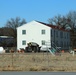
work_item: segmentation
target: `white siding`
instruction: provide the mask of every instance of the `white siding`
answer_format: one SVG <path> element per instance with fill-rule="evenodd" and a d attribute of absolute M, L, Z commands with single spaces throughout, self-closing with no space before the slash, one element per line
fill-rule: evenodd
<path fill-rule="evenodd" d="M 68 49 L 70 45 L 70 33 L 68 32 L 56 29 L 53 29 L 52 28 L 45 25 L 41 23 L 35 21 L 31 21 L 33 22 L 30 22 L 26 24 L 24 24 L 24 25 L 17 28 L 17 49 L 24 48 L 27 46 L 27 43 L 31 42 L 35 42 L 36 43 L 40 45 L 38 46 L 45 47 L 45 45 L 42 45 L 42 41 L 45 42 L 43 41 L 47 42 L 50 42 L 50 45 L 52 40 L 58 47 L 61 47 L 61 43 L 63 45 L 62 48 L 63 49 Z M 26 34 L 22 35 L 22 30 L 26 30 Z M 22 41 L 25 41 L 26 42 L 26 45 L 22 45 Z M 45 34 L 41 34 L 42 29 L 43 30 L 45 30 Z M 62 39 L 61 36 L 62 34 L 59 33 L 63 33 L 63 35 Z M 51 31 L 52 29 L 52 34 L 51 35 Z M 68 33 L 68 37 L 67 39 L 67 35 Z"/>
<path fill-rule="evenodd" d="M 28 45 L 26 44 L 27 45 L 22 45 L 22 40 L 26 40 L 26 43 L 33 42 L 34 42 L 40 45 L 41 46 L 42 46 L 41 41 L 43 40 L 47 41 L 50 40 L 50 27 L 44 25 L 35 21 L 33 21 L 31 22 L 26 24 L 22 26 L 17 28 L 17 49 L 22 48 L 24 48 Z M 24 35 L 22 35 L 22 30 L 26 30 L 26 34 Z M 41 34 L 41 30 L 45 30 L 45 34 L 43 35 Z"/>

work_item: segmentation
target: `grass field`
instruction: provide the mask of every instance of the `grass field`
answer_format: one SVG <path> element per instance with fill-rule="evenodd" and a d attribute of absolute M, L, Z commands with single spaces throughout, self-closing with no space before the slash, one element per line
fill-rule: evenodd
<path fill-rule="evenodd" d="M 3 53 L 5 54 L 0 54 L 0 71 L 65 71 L 72 72 L 76 72 L 76 55 L 72 56 L 74 55 L 67 53 L 62 53 L 60 57 L 60 55 L 54 56 L 53 56 L 49 53 Z"/>

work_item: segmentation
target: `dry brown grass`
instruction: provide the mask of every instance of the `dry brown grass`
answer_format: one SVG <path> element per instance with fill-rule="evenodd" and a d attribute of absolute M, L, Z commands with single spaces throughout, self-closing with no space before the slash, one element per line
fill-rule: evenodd
<path fill-rule="evenodd" d="M 74 56 L 70 55 L 72 54 L 66 53 L 62 53 L 61 56 L 52 56 L 49 52 L 48 54 L 46 53 L 19 53 L 21 54 L 17 53 L 12 54 L 6 53 L 8 54 L 4 53 L 6 54 L 0 54 L 0 71 L 69 71 L 76 72 L 76 55 Z"/>

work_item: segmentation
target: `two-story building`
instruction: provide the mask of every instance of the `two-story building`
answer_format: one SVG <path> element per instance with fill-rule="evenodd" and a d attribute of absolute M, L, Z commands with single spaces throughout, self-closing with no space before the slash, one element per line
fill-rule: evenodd
<path fill-rule="evenodd" d="M 21 26 L 17 28 L 17 49 L 24 48 L 24 50 L 27 45 L 27 43 L 32 42 L 34 42 L 38 44 L 41 48 L 42 49 L 43 49 L 48 45 L 47 42 L 51 43 L 50 44 L 50 49 L 52 46 L 52 41 L 57 47 L 61 47 L 63 49 L 69 49 L 70 43 L 70 35 L 69 31 L 66 30 L 57 26 L 48 24 L 42 22 L 36 21 L 32 21 L 28 23 Z"/>

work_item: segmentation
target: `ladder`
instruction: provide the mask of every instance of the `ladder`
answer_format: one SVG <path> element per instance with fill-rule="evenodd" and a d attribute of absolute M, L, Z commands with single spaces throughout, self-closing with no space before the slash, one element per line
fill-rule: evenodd
<path fill-rule="evenodd" d="M 50 45 L 50 42 L 48 42 L 46 44 L 47 49 L 51 54 L 55 56 L 57 54 L 61 55 L 61 49 L 56 46 L 56 44 L 53 41 Z M 51 48 L 48 48 L 49 45 Z M 52 46 L 52 47 L 51 46 Z"/>
<path fill-rule="evenodd" d="M 51 51 L 56 55 L 57 54 L 61 55 L 61 48 L 56 46 L 57 45 L 53 42 L 52 41 L 52 46 Z"/>

